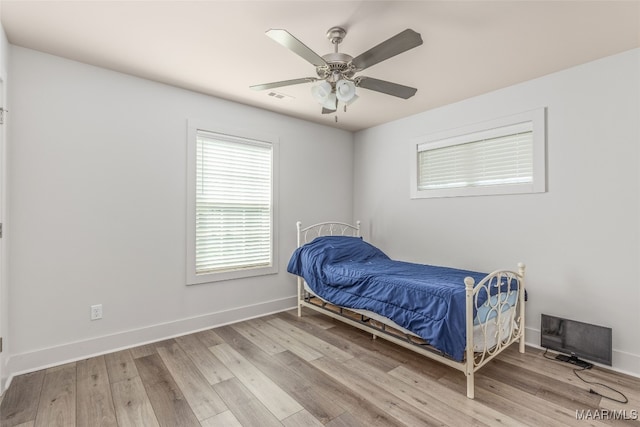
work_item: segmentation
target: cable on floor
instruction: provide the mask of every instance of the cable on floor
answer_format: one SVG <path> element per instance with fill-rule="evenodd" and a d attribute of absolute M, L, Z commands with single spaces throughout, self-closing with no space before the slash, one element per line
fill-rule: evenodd
<path fill-rule="evenodd" d="M 597 395 L 609 400 L 620 403 L 624 404 L 628 403 L 628 399 L 625 394 L 617 390 L 612 387 L 602 383 L 587 380 L 582 377 L 578 373 L 592 368 L 590 367 L 588 368 L 576 369 L 572 369 L 573 373 L 581 380 L 585 383 L 591 385 L 595 385 L 599 386 L 604 387 L 622 396 L 622 399 L 617 399 L 600 393 L 590 388 L 589 393 Z M 543 356 L 548 359 L 556 361 L 558 360 L 553 357 L 547 356 L 548 349 L 545 349 Z"/>

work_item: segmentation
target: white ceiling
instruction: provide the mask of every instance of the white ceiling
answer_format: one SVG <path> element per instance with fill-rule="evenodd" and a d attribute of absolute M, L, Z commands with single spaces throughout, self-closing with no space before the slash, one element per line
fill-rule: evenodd
<path fill-rule="evenodd" d="M 377 125 L 640 46 L 640 1 L 306 1 L 151 1 L 60 1 L 0 0 L 1 21 L 10 43 L 21 46 L 301 118 L 353 131 Z M 313 66 L 264 35 L 269 28 L 285 28 L 319 55 L 334 51 L 325 32 L 335 25 L 344 27 L 348 33 L 339 51 L 355 56 L 409 27 L 422 34 L 423 45 L 369 68 L 360 74 L 419 88 L 416 96 L 406 100 L 359 88 L 359 99 L 345 112 L 340 110 L 337 115 L 320 115 L 321 107 L 310 97 L 310 84 L 283 87 L 274 90 L 294 98 L 286 101 L 249 89 L 250 85 L 316 75 Z"/>

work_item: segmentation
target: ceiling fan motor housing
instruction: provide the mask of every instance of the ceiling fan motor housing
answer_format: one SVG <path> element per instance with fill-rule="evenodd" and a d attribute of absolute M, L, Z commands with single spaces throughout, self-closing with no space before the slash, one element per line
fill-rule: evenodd
<path fill-rule="evenodd" d="M 334 82 L 341 78 L 352 78 L 356 70 L 351 64 L 352 57 L 347 54 L 335 52 L 327 54 L 322 57 L 326 62 L 328 64 L 316 67 L 317 74 L 321 79 L 325 79 Z"/>

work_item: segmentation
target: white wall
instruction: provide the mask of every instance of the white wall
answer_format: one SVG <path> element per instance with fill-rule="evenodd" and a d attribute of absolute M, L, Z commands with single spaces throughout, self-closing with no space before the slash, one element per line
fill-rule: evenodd
<path fill-rule="evenodd" d="M 375 243 L 393 258 L 486 271 L 502 268 L 514 268 L 519 260 L 526 263 L 530 300 L 527 304 L 528 342 L 539 345 L 540 314 L 545 313 L 613 327 L 614 368 L 640 376 L 640 284 L 639 280 L 640 250 L 640 176 L 640 49 L 620 54 L 357 133 L 354 151 L 354 217 L 361 220 Z M 542 194 L 409 200 L 409 152 L 412 139 L 428 134 L 525 111 L 547 106 L 547 158 L 548 192 Z"/>
<path fill-rule="evenodd" d="M 285 267 L 296 244 L 295 221 L 311 222 L 331 218 L 348 222 L 352 217 L 352 133 L 342 131 L 25 49 L 11 46 L 11 121 L 10 131 L 8 215 L 12 223 L 9 278 L 11 290 L 9 330 L 11 341 L 10 370 L 12 374 L 67 360 L 287 308 L 294 306 L 295 281 Z M 279 242 L 280 273 L 276 275 L 185 287 L 186 134 L 188 118 L 220 122 L 226 128 L 248 128 L 280 138 L 280 195 Z M 104 319 L 89 321 L 89 305 L 103 303 Z"/>

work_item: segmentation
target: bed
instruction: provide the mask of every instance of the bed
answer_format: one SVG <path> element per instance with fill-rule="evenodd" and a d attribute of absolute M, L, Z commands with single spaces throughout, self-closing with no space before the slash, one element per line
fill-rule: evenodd
<path fill-rule="evenodd" d="M 525 352 L 524 329 L 525 309 L 524 264 L 519 263 L 517 271 L 499 270 L 489 274 L 452 268 L 411 263 L 393 260 L 377 248 L 363 240 L 360 234 L 360 221 L 353 225 L 340 222 L 324 222 L 302 228 L 302 222 L 297 222 L 297 247 L 289 262 L 288 271 L 298 276 L 298 316 L 302 315 L 303 306 L 319 312 L 371 333 L 374 339 L 380 337 L 461 371 L 467 376 L 467 397 L 474 399 L 474 373 L 511 344 L 518 342 L 521 354 Z"/>

